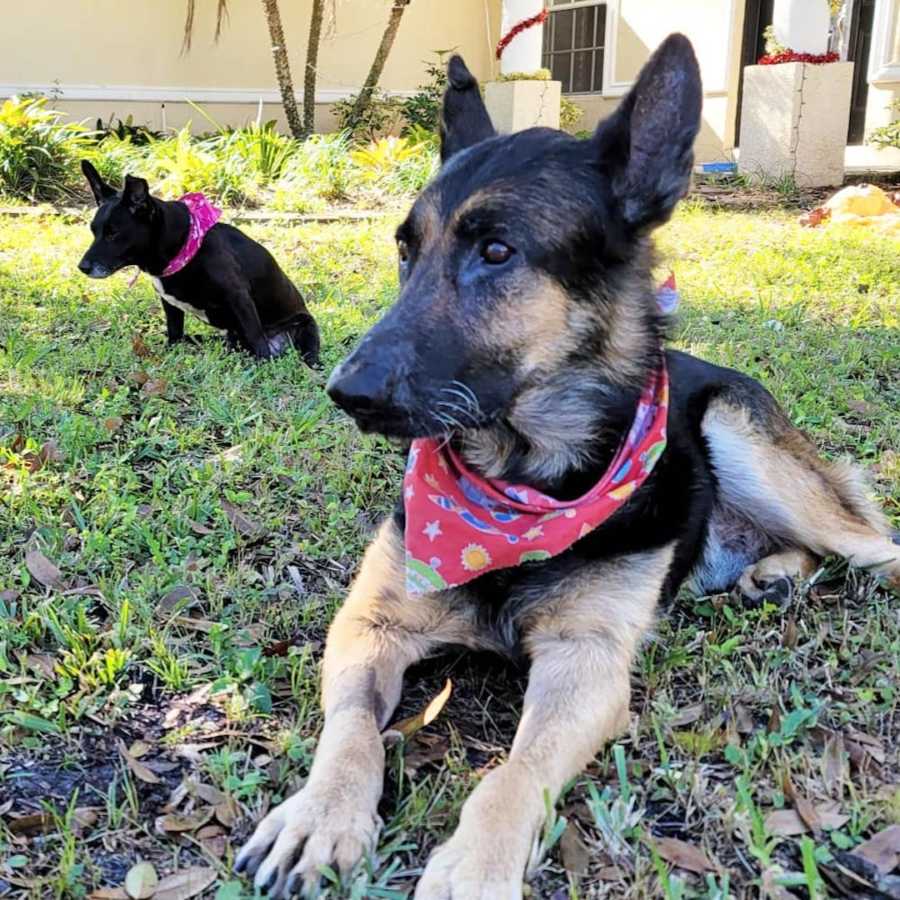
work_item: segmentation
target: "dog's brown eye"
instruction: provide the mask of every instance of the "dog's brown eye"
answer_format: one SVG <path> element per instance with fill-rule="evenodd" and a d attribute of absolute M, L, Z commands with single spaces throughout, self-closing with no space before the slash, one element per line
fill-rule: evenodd
<path fill-rule="evenodd" d="M 482 257 L 485 262 L 494 265 L 498 265 L 504 263 L 509 260 L 513 252 L 512 248 L 505 244 L 499 241 L 490 241 L 483 246 L 482 253 Z"/>
<path fill-rule="evenodd" d="M 403 240 L 398 240 L 397 247 L 399 258 L 401 262 L 406 262 L 409 258 L 409 249 L 407 243 Z"/>

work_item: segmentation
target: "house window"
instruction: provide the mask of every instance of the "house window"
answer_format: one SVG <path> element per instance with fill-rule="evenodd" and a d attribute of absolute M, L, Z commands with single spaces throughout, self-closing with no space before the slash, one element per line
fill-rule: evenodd
<path fill-rule="evenodd" d="M 593 0 L 550 0 L 550 15 L 544 27 L 542 65 L 551 71 L 552 78 L 561 82 L 563 94 L 602 92 L 607 4 Z"/>

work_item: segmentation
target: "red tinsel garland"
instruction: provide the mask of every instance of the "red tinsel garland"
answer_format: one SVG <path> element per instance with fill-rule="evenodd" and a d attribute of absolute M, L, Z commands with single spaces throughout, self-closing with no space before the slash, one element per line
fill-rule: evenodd
<path fill-rule="evenodd" d="M 758 61 L 758 65 L 774 65 L 793 62 L 798 62 L 814 64 L 825 64 L 839 61 L 839 54 L 834 52 L 830 52 L 823 54 L 800 53 L 789 49 L 776 54 L 764 55 Z"/>
<path fill-rule="evenodd" d="M 496 57 L 499 61 L 506 47 L 517 35 L 531 27 L 539 24 L 543 24 L 549 14 L 548 9 L 544 9 L 535 15 L 521 21 L 511 28 L 509 32 L 501 38 L 496 47 Z"/>

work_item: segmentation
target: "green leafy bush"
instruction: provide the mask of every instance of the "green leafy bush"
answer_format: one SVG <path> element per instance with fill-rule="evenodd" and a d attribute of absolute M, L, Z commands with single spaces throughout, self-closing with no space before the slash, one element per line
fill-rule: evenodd
<path fill-rule="evenodd" d="M 377 88 L 372 94 L 369 102 L 360 115 L 355 114 L 356 94 L 333 104 L 332 109 L 338 121 L 340 129 L 349 133 L 354 140 L 361 142 L 369 142 L 374 141 L 395 131 L 399 124 L 402 113 L 401 100 Z"/>
<path fill-rule="evenodd" d="M 5 101 L 0 108 L 0 192 L 16 198 L 34 201 L 54 201 L 71 195 L 78 184 L 77 160 L 91 147 L 91 135 L 85 127 L 78 123 L 62 121 L 62 113 L 47 108 L 47 97 L 14 97 Z"/>
<path fill-rule="evenodd" d="M 869 142 L 879 147 L 889 147 L 900 148 L 900 116 L 888 124 L 873 130 L 869 137 Z M 900 101 L 896 101 L 890 106 L 896 113 L 900 114 Z"/>
<path fill-rule="evenodd" d="M 447 83 L 445 56 L 452 51 L 436 51 L 437 60 L 426 64 L 427 82 L 419 87 L 416 93 L 402 102 L 401 108 L 405 124 L 401 132 L 401 136 L 407 136 L 412 132 L 420 133 L 424 131 L 438 133 L 440 121 L 442 99 Z"/>
<path fill-rule="evenodd" d="M 583 109 L 567 97 L 562 96 L 560 102 L 560 128 L 569 133 L 576 133 L 576 127 L 582 118 L 584 113 Z"/>

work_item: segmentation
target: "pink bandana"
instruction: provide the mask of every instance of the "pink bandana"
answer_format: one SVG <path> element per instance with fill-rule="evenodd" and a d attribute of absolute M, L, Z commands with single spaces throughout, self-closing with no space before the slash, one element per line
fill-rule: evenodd
<path fill-rule="evenodd" d="M 177 201 L 186 205 L 190 215 L 190 222 L 189 233 L 183 246 L 177 255 L 172 259 L 163 272 L 162 276 L 170 276 L 181 270 L 192 260 L 199 250 L 207 233 L 216 223 L 221 215 L 221 210 L 213 205 L 203 193 L 187 193 Z"/>
<path fill-rule="evenodd" d="M 406 572 L 407 591 L 424 594 L 457 586 L 490 571 L 550 558 L 566 550 L 609 518 L 644 482 L 665 449 L 668 400 L 668 378 L 664 363 L 651 377 L 640 398 L 631 429 L 602 478 L 591 490 L 575 501 L 559 501 L 525 485 L 513 485 L 501 480 L 488 480 L 468 470 L 453 449 L 431 438 L 413 440 L 404 477 Z"/>

